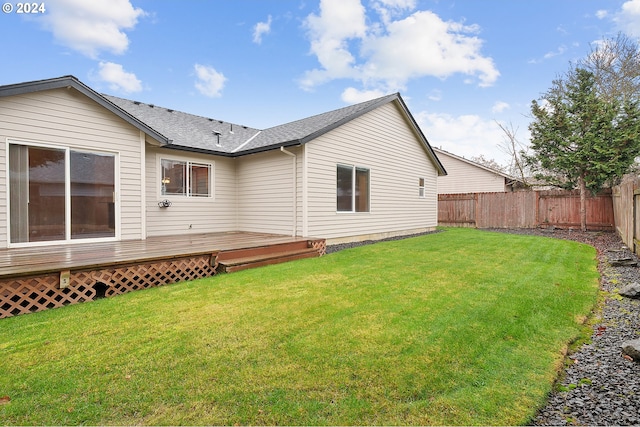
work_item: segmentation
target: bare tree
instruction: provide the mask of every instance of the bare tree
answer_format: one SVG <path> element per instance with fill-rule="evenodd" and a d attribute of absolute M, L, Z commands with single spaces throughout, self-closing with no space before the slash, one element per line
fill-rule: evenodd
<path fill-rule="evenodd" d="M 593 74 L 595 91 L 598 97 L 608 103 L 617 103 L 622 104 L 640 102 L 640 47 L 638 41 L 620 33 L 616 37 L 604 39 L 592 45 L 588 55 L 572 64 L 567 72 L 557 76 L 552 85 L 545 95 L 550 98 L 565 99 L 571 85 L 575 85 L 578 68 Z M 504 133 L 505 138 L 499 148 L 509 156 L 510 163 L 506 170 L 508 174 L 521 180 L 527 188 L 533 186 L 532 178 L 533 174 L 530 166 L 523 159 L 530 156 L 530 145 L 520 142 L 516 135 L 517 131 L 511 123 L 505 125 L 495 121 Z M 640 165 L 635 164 L 636 172 L 640 170 Z M 554 171 L 547 171 L 547 175 L 552 175 Z"/>
<path fill-rule="evenodd" d="M 522 154 L 527 152 L 528 147 L 517 139 L 517 128 L 514 129 L 512 122 L 506 125 L 496 121 L 497 124 L 504 133 L 505 137 L 499 147 L 499 149 L 509 157 L 509 164 L 506 168 L 506 173 L 519 180 L 523 183 L 525 187 L 530 187 L 531 185 L 529 181 L 530 177 L 529 171 L 522 158 Z"/>
<path fill-rule="evenodd" d="M 618 37 L 601 40 L 593 45 L 589 54 L 584 58 L 578 61 L 575 67 L 584 69 L 592 73 L 595 79 L 598 96 L 607 101 L 616 99 L 622 102 L 627 101 L 640 101 L 640 47 L 637 41 L 619 32 Z"/>
<path fill-rule="evenodd" d="M 504 166 L 499 164 L 495 159 L 487 159 L 484 155 L 480 154 L 479 156 L 474 156 L 469 159 L 476 163 L 484 166 L 499 172 L 506 172 Z"/>

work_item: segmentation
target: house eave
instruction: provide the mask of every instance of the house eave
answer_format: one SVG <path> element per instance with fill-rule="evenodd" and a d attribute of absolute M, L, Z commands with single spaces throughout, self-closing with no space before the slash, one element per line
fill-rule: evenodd
<path fill-rule="evenodd" d="M 406 105 L 398 92 L 396 99 L 400 105 L 404 113 L 408 119 L 412 127 L 417 134 L 422 143 L 427 151 L 428 155 L 433 161 L 438 173 L 438 176 L 444 176 L 448 175 L 448 174 L 433 148 L 431 146 L 426 137 L 417 123 L 415 119 Z"/>
<path fill-rule="evenodd" d="M 208 149 L 203 148 L 193 147 L 170 143 L 161 147 L 163 148 L 180 151 L 216 156 L 232 158 L 237 157 L 236 153 L 232 153 L 221 151 L 216 151 Z"/>
<path fill-rule="evenodd" d="M 302 140 L 298 139 L 297 140 L 293 140 L 285 142 L 280 142 L 266 146 L 251 149 L 233 153 L 232 154 L 233 157 L 241 157 L 241 156 L 276 150 L 280 149 L 281 147 L 286 148 L 303 145 Z"/>
<path fill-rule="evenodd" d="M 108 100 L 100 94 L 95 91 L 81 82 L 75 77 L 70 75 L 50 79 L 0 86 L 0 97 L 5 97 L 25 94 L 43 91 L 67 88 L 76 90 L 130 124 L 158 141 L 163 145 L 170 144 L 170 140 L 165 136 L 158 132 Z"/>

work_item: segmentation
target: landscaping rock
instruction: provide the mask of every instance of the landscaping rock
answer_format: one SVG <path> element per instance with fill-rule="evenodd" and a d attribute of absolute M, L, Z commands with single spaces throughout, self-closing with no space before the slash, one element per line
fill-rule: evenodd
<path fill-rule="evenodd" d="M 627 341 L 622 344 L 622 349 L 623 353 L 631 357 L 635 362 L 640 362 L 640 339 L 635 339 L 637 340 Z"/>
<path fill-rule="evenodd" d="M 623 287 L 619 292 L 620 295 L 623 296 L 630 298 L 640 298 L 640 283 L 636 282 L 634 282 L 630 284 Z"/>
<path fill-rule="evenodd" d="M 626 266 L 631 267 L 637 267 L 638 265 L 638 261 L 634 259 L 629 257 L 629 258 L 624 257 L 622 258 L 614 258 L 609 261 L 611 266 L 616 267 Z"/>
<path fill-rule="evenodd" d="M 639 265 L 637 257 L 630 251 L 625 246 L 621 249 L 608 249 L 606 252 L 606 257 L 609 263 L 613 267 L 636 267 Z"/>

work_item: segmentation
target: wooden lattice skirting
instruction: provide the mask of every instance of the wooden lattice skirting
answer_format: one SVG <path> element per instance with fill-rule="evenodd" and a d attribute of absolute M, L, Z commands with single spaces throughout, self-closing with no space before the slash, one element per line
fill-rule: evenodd
<path fill-rule="evenodd" d="M 128 292 L 167 284 L 213 276 L 218 272 L 217 253 L 183 257 L 121 266 L 105 267 L 100 269 L 69 271 L 69 285 L 65 288 L 60 289 L 60 272 L 4 279 L 0 279 L 0 319 L 93 300 L 97 297 L 110 297 Z M 326 241 L 322 239 L 308 241 L 308 245 L 316 250 L 320 256 L 326 255 Z"/>
<path fill-rule="evenodd" d="M 309 247 L 313 248 L 318 252 L 319 256 L 323 256 L 326 255 L 326 240 L 324 239 L 320 239 L 318 240 L 309 240 L 308 243 Z"/>
<path fill-rule="evenodd" d="M 92 270 L 71 271 L 69 286 L 60 290 L 60 273 L 54 273 L 35 276 L 6 279 L 0 280 L 0 318 L 4 318 L 92 300 L 99 296 L 109 297 L 136 290 L 173 283 L 213 276 L 216 272 L 216 256 L 215 254 L 156 261 L 147 263 Z"/>

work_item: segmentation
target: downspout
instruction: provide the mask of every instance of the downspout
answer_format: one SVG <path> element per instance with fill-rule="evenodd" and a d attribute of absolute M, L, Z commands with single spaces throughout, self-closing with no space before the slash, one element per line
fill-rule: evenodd
<path fill-rule="evenodd" d="M 297 230 L 297 155 L 285 149 L 283 145 L 279 148 L 281 152 L 292 157 L 292 181 L 293 185 L 292 194 L 293 217 L 292 226 L 292 236 L 295 237 Z"/>
<path fill-rule="evenodd" d="M 146 152 L 146 137 L 144 132 L 140 131 L 139 134 L 141 166 L 141 177 L 140 184 L 141 198 L 140 202 L 141 208 L 141 215 L 140 219 L 141 223 L 140 231 L 141 235 L 141 240 L 146 240 L 147 236 L 147 214 L 146 197 L 147 193 L 146 182 L 146 169 L 147 165 Z M 121 211 L 120 194 L 117 194 L 115 198 L 116 214 L 116 233 L 119 241 L 122 237 L 121 234 Z M 123 174 L 118 167 L 118 181 Z M 120 181 L 119 188 L 122 184 Z M 120 192 L 120 188 L 116 191 Z"/>

